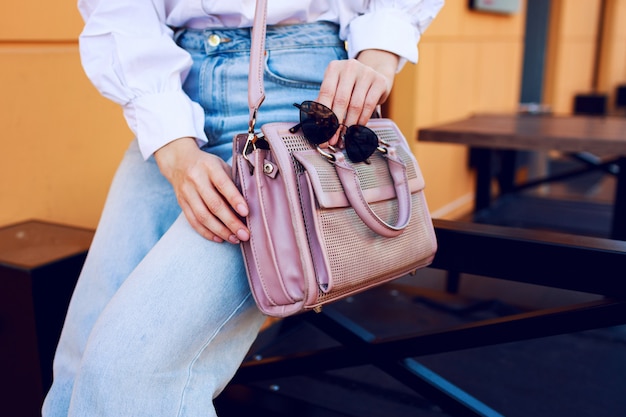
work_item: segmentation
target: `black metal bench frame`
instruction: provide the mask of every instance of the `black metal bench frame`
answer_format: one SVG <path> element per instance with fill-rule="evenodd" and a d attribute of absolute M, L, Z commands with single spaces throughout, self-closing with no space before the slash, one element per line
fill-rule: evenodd
<path fill-rule="evenodd" d="M 575 169 L 556 175 L 549 175 L 545 177 L 517 184 L 515 178 L 516 168 L 516 159 L 519 151 L 512 149 L 495 149 L 480 147 L 470 147 L 470 166 L 476 167 L 476 182 L 474 212 L 478 217 L 489 217 L 489 209 L 494 201 L 492 194 L 492 186 L 493 178 L 497 179 L 500 196 L 515 194 L 525 190 L 545 184 L 565 180 L 594 171 L 602 171 L 606 174 L 614 176 L 617 181 L 613 200 L 611 225 L 606 236 L 615 239 L 626 240 L 626 216 L 619 216 L 615 213 L 623 213 L 626 209 L 626 156 L 611 157 L 606 160 L 596 159 L 585 153 L 568 153 L 567 156 L 582 163 L 584 167 L 579 169 Z"/>
<path fill-rule="evenodd" d="M 506 316 L 435 331 L 399 337 L 379 338 L 329 306 L 321 314 L 309 313 L 289 318 L 284 321 L 307 320 L 342 344 L 338 347 L 300 352 L 292 355 L 269 357 L 244 362 L 231 383 L 234 385 L 362 365 L 373 364 L 407 385 L 451 415 L 458 416 L 500 416 L 498 412 L 467 394 L 419 364 L 414 358 L 423 355 L 445 352 L 626 324 L 626 277 L 623 272 L 626 265 L 626 242 L 606 239 L 454 221 L 434 220 L 439 249 L 431 267 L 455 273 L 465 273 L 545 286 L 603 295 L 597 301 Z"/>

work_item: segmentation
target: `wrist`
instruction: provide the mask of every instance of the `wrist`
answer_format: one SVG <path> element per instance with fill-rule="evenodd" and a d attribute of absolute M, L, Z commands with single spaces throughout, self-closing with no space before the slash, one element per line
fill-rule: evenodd
<path fill-rule="evenodd" d="M 169 177 L 168 173 L 182 160 L 199 149 L 195 139 L 191 137 L 183 137 L 171 141 L 154 152 L 154 158 L 162 173 L 167 177 Z"/>
<path fill-rule="evenodd" d="M 376 49 L 362 50 L 357 56 L 357 60 L 380 73 L 392 81 L 394 79 L 399 62 L 400 57 L 390 52 Z"/>

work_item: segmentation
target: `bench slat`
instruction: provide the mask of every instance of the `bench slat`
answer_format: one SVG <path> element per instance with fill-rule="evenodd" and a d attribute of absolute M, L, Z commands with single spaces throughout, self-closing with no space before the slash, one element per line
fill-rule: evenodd
<path fill-rule="evenodd" d="M 626 297 L 626 241 L 608 239 L 553 232 L 435 219 L 434 222 L 439 248 L 431 267 L 455 272 L 472 274 L 521 282 L 604 295 L 620 299 Z"/>

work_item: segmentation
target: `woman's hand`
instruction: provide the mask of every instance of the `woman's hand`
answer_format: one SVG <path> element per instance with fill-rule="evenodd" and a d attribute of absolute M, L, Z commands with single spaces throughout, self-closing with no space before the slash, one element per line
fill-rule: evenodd
<path fill-rule="evenodd" d="M 228 241 L 235 244 L 249 239 L 249 231 L 237 215 L 244 217 L 248 214 L 248 206 L 232 180 L 228 164 L 218 157 L 200 150 L 193 138 L 186 137 L 172 141 L 155 152 L 154 156 L 162 173 L 173 186 L 179 204 L 189 222 L 196 231 L 207 239 L 219 242 Z"/>
<path fill-rule="evenodd" d="M 381 50 L 365 50 L 355 59 L 332 61 L 327 68 L 317 101 L 332 109 L 339 119 L 340 123 L 350 126 L 355 124 L 364 125 L 368 122 L 377 105 L 382 104 L 388 97 L 391 91 L 399 60 L 397 55 Z M 332 145 L 336 144 L 337 136 L 328 141 Z"/>
<path fill-rule="evenodd" d="M 235 244 L 249 239 L 249 231 L 239 216 L 244 217 L 248 214 L 248 206 L 232 180 L 230 174 L 230 167 L 218 157 L 200 150 L 193 138 L 187 137 L 172 141 L 155 152 L 154 156 L 162 173 L 173 186 L 179 204 L 188 221 L 197 232 L 207 239 L 219 242 L 228 241 Z M 331 108 L 345 125 L 366 124 L 377 106 L 385 101 L 390 94 L 399 58 L 395 55 L 381 50 L 367 50 L 360 53 L 357 59 L 332 61 L 327 68 L 317 101 Z M 337 136 L 328 142 L 336 145 Z"/>

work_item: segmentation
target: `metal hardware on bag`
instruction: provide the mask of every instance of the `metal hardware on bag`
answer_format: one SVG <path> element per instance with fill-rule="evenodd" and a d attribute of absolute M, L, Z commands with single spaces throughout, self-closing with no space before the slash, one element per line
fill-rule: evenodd
<path fill-rule="evenodd" d="M 317 306 L 313 308 L 313 311 L 318 314 L 322 312 L 322 306 Z"/>
<path fill-rule="evenodd" d="M 260 133 L 249 133 L 244 146 L 242 153 L 243 158 L 247 161 L 250 171 L 250 175 L 253 175 L 255 166 L 249 157 L 249 154 L 259 149 L 269 150 L 270 148 L 268 143 L 265 139 L 264 133 L 258 132 Z M 276 166 L 270 161 L 266 161 L 263 166 L 263 170 L 265 174 L 272 177 L 272 178 L 276 176 Z"/>
<path fill-rule="evenodd" d="M 270 163 L 269 162 L 265 162 L 263 166 L 263 170 L 265 174 L 270 175 L 272 174 L 274 170 L 274 166 Z"/>
<path fill-rule="evenodd" d="M 390 144 L 390 143 L 383 140 L 379 138 L 379 145 L 383 145 L 377 147 L 377 150 L 383 154 L 387 154 L 388 152 L 388 147 L 392 146 Z"/>
<path fill-rule="evenodd" d="M 266 159 L 265 158 L 262 169 L 264 174 L 268 177 L 272 179 L 276 178 L 279 172 L 279 168 L 277 164 L 270 160 Z M 266 142 L 262 140 L 258 142 L 257 147 L 259 149 L 266 149 L 264 146 Z"/>
<path fill-rule="evenodd" d="M 248 163 L 250 169 L 250 173 L 252 176 L 254 169 L 252 162 L 248 159 L 248 154 L 256 149 L 255 144 L 258 138 L 254 131 L 256 123 L 257 108 L 252 113 L 248 128 L 248 136 L 242 152 L 242 155 Z"/>
<path fill-rule="evenodd" d="M 380 152 L 382 155 L 386 156 L 390 153 L 388 147 L 390 146 L 389 143 L 379 139 L 379 146 L 377 146 L 376 150 Z M 371 163 L 369 159 L 367 159 L 363 161 L 364 163 L 369 164 Z"/>
<path fill-rule="evenodd" d="M 329 163 L 334 164 L 336 161 L 336 157 L 332 154 L 339 151 L 333 146 L 327 146 L 333 153 L 328 152 L 323 149 L 319 146 L 317 146 L 316 149 L 324 158 L 326 158 Z M 378 151 L 383 154 L 388 154 L 388 148 L 391 144 L 383 140 L 379 139 L 379 144 L 380 144 L 377 148 Z M 369 163 L 367 160 L 363 162 Z"/>
<path fill-rule="evenodd" d="M 254 172 L 254 166 L 252 162 L 249 158 L 248 155 L 252 152 L 258 148 L 256 144 L 258 140 L 263 138 L 262 134 L 258 135 L 253 132 L 251 133 L 249 132 L 246 142 L 242 151 L 242 156 L 247 162 L 249 166 L 251 176 Z"/>
<path fill-rule="evenodd" d="M 256 123 L 256 119 L 258 110 L 259 109 L 255 108 L 252 113 L 251 118 L 249 122 L 248 131 L 249 134 L 254 134 L 255 127 Z"/>
<path fill-rule="evenodd" d="M 257 138 L 257 137 L 253 132 L 249 132 L 248 135 L 246 142 L 242 151 L 242 155 L 250 164 L 250 160 L 248 158 L 248 154 L 254 150 L 255 149 L 256 149 L 255 145 Z"/>
<path fill-rule="evenodd" d="M 326 151 L 319 146 L 317 146 L 316 149 L 323 157 L 327 159 L 329 163 L 333 164 L 337 161 L 336 160 L 335 156 L 331 153 Z M 332 146 L 328 146 L 333 152 L 337 152 L 337 149 Z"/>

